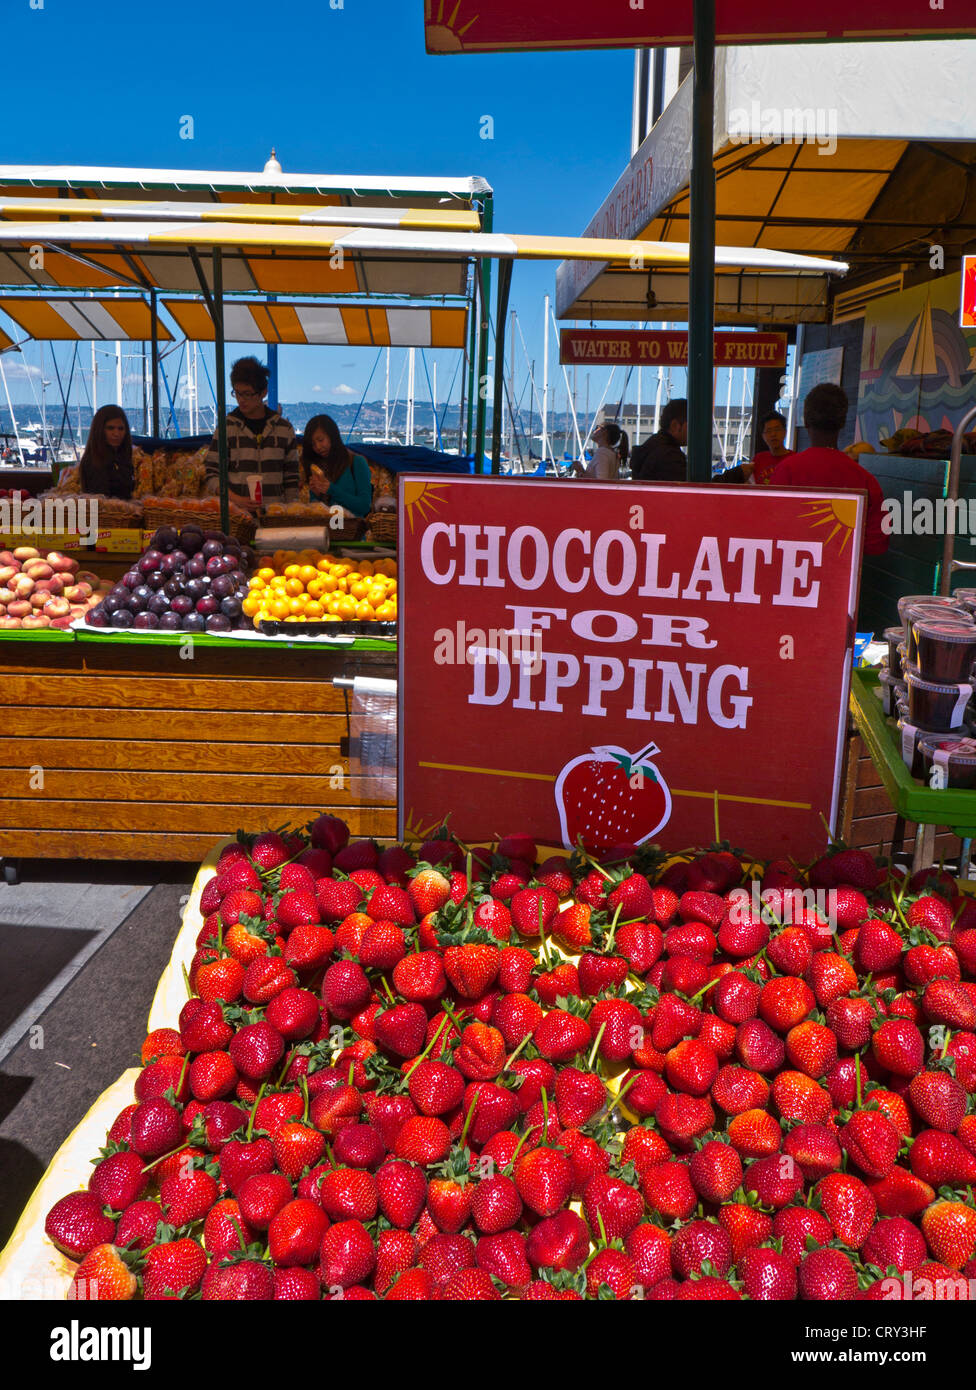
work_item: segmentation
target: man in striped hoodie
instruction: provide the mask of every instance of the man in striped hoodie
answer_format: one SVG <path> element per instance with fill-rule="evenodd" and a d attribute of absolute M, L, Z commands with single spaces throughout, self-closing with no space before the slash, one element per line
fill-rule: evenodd
<path fill-rule="evenodd" d="M 300 478 L 298 448 L 293 427 L 278 411 L 269 409 L 266 403 L 269 377 L 266 367 L 253 356 L 236 360 L 231 369 L 230 382 L 238 406 L 227 415 L 228 483 L 230 501 L 244 509 L 255 510 L 271 501 L 293 501 L 299 498 Z M 218 436 L 215 431 L 205 462 L 207 480 L 204 492 L 212 495 L 219 492 L 219 457 Z M 259 474 L 261 482 L 261 503 L 251 500 L 247 477 Z"/>

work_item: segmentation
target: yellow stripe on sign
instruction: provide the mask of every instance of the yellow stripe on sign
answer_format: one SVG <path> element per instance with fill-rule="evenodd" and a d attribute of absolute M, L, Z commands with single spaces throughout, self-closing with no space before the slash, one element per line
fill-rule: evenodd
<path fill-rule="evenodd" d="M 421 761 L 419 767 L 437 770 L 505 777 L 527 780 L 538 780 L 554 783 L 557 779 L 552 775 L 460 765 L 453 765 Z M 812 811 L 812 805 L 788 801 L 739 796 L 718 793 L 718 800 L 723 801 L 755 805 L 763 805 L 788 809 Z M 713 800 L 716 794 L 711 792 L 690 791 L 678 790 L 670 788 L 672 797 L 679 796 Z"/>

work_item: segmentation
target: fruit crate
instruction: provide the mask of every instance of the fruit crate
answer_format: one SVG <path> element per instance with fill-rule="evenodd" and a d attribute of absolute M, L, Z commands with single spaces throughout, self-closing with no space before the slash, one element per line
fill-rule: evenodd
<path fill-rule="evenodd" d="M 884 715 L 878 694 L 879 681 L 876 668 L 859 668 L 852 671 L 850 700 L 851 710 L 859 732 L 881 777 L 897 815 L 912 824 L 947 826 L 953 834 L 964 840 L 976 838 L 976 790 L 934 789 L 915 779 L 903 761 L 897 733 Z"/>

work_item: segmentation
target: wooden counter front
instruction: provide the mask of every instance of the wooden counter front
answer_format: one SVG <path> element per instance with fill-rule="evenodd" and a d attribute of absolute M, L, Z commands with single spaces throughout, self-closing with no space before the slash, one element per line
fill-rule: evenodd
<path fill-rule="evenodd" d="M 350 693 L 332 686 L 333 678 L 360 675 L 396 679 L 395 656 L 377 652 L 332 652 L 257 645 L 249 649 L 196 646 L 192 659 L 181 659 L 177 645 L 74 643 L 0 643 L 0 681 L 4 727 L 0 747 L 0 859 L 28 857 L 199 861 L 215 839 L 236 833 L 303 824 L 325 810 L 344 818 L 354 837 L 390 838 L 396 833 L 394 804 L 369 804 L 350 774 L 348 751 Z"/>

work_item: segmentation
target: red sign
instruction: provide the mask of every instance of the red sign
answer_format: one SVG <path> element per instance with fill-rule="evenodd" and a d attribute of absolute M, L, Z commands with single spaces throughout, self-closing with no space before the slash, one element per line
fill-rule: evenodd
<path fill-rule="evenodd" d="M 690 45 L 693 41 L 693 0 L 645 0 L 640 4 L 599 4 L 589 0 L 454 0 L 425 0 L 426 51 L 439 54 L 465 52 Z M 970 0 L 946 0 L 937 9 L 927 0 L 811 0 L 797 7 L 784 6 L 781 0 L 716 0 L 716 42 L 723 45 L 774 43 L 793 41 L 882 39 L 913 36 L 948 37 L 976 34 L 976 13 Z"/>
<path fill-rule="evenodd" d="M 562 329 L 560 335 L 560 362 L 566 364 L 612 364 L 664 366 L 686 366 L 688 359 L 688 331 L 591 329 L 584 330 Z M 787 335 L 783 333 L 719 332 L 714 337 L 714 366 L 719 367 L 762 367 L 785 368 L 787 361 Z"/>
<path fill-rule="evenodd" d="M 976 256 L 964 256 L 962 263 L 962 276 L 961 327 L 965 329 L 976 329 Z"/>
<path fill-rule="evenodd" d="M 862 494 L 794 490 L 400 476 L 400 489 L 399 810 L 401 835 L 420 839 L 450 813 L 450 828 L 469 843 L 525 831 L 544 843 L 598 848 L 652 841 L 673 849 L 711 843 L 716 833 L 758 856 L 811 858 L 826 845 L 821 815 L 833 826 L 837 812 L 865 502 Z"/>

